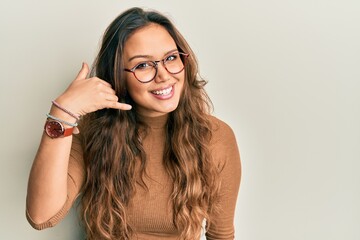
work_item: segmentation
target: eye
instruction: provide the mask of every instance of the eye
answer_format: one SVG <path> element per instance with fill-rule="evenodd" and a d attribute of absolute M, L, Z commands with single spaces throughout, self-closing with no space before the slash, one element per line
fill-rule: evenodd
<path fill-rule="evenodd" d="M 142 62 L 135 66 L 135 70 L 145 70 L 149 69 L 153 67 L 153 64 L 150 62 Z"/>
<path fill-rule="evenodd" d="M 173 55 L 169 55 L 168 58 L 167 56 L 165 60 L 166 62 L 171 61 L 175 61 L 178 57 L 180 55 L 176 54 L 171 54 Z"/>

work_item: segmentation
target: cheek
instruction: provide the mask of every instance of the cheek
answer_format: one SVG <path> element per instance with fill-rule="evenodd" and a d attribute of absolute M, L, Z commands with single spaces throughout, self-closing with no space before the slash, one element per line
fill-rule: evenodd
<path fill-rule="evenodd" d="M 127 91 L 131 98 L 135 101 L 135 100 L 140 98 L 138 97 L 145 91 L 143 86 L 132 80 L 135 80 L 133 79 L 127 79 L 126 81 L 126 85 Z"/>
<path fill-rule="evenodd" d="M 185 76 L 183 76 L 181 83 L 181 90 L 179 92 L 179 100 L 180 102 L 184 100 L 184 96 L 190 94 L 190 84 L 185 78 Z"/>
<path fill-rule="evenodd" d="M 136 101 L 137 100 L 141 99 L 141 98 L 144 94 L 144 90 L 140 88 L 134 87 L 130 87 L 128 90 L 128 92 L 131 98 Z"/>
<path fill-rule="evenodd" d="M 181 77 L 180 82 L 179 80 L 181 88 L 180 92 L 181 96 L 184 92 L 186 87 L 187 88 L 189 87 L 187 81 L 185 79 L 184 73 Z"/>

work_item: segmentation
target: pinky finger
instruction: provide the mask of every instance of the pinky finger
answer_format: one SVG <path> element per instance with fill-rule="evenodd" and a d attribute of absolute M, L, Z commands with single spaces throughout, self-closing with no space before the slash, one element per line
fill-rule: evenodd
<path fill-rule="evenodd" d="M 106 107 L 110 108 L 122 110 L 131 110 L 132 108 L 132 106 L 128 104 L 116 102 L 114 101 L 108 101 L 108 106 Z"/>

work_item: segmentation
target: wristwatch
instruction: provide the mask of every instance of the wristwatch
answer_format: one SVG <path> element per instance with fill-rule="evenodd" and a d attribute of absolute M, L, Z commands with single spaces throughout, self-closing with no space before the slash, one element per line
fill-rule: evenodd
<path fill-rule="evenodd" d="M 69 128 L 65 128 L 63 124 L 59 121 L 51 119 L 47 119 L 47 120 L 45 124 L 44 129 L 47 135 L 51 138 L 56 138 L 69 136 L 73 134 L 74 128 L 74 127 Z"/>

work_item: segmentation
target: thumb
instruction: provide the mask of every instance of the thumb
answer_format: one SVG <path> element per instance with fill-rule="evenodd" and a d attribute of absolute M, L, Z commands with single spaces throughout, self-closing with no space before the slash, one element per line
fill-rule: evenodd
<path fill-rule="evenodd" d="M 83 62 L 82 65 L 82 67 L 77 76 L 75 80 L 81 79 L 85 79 L 87 76 L 89 72 L 89 68 L 87 64 L 88 63 Z"/>

